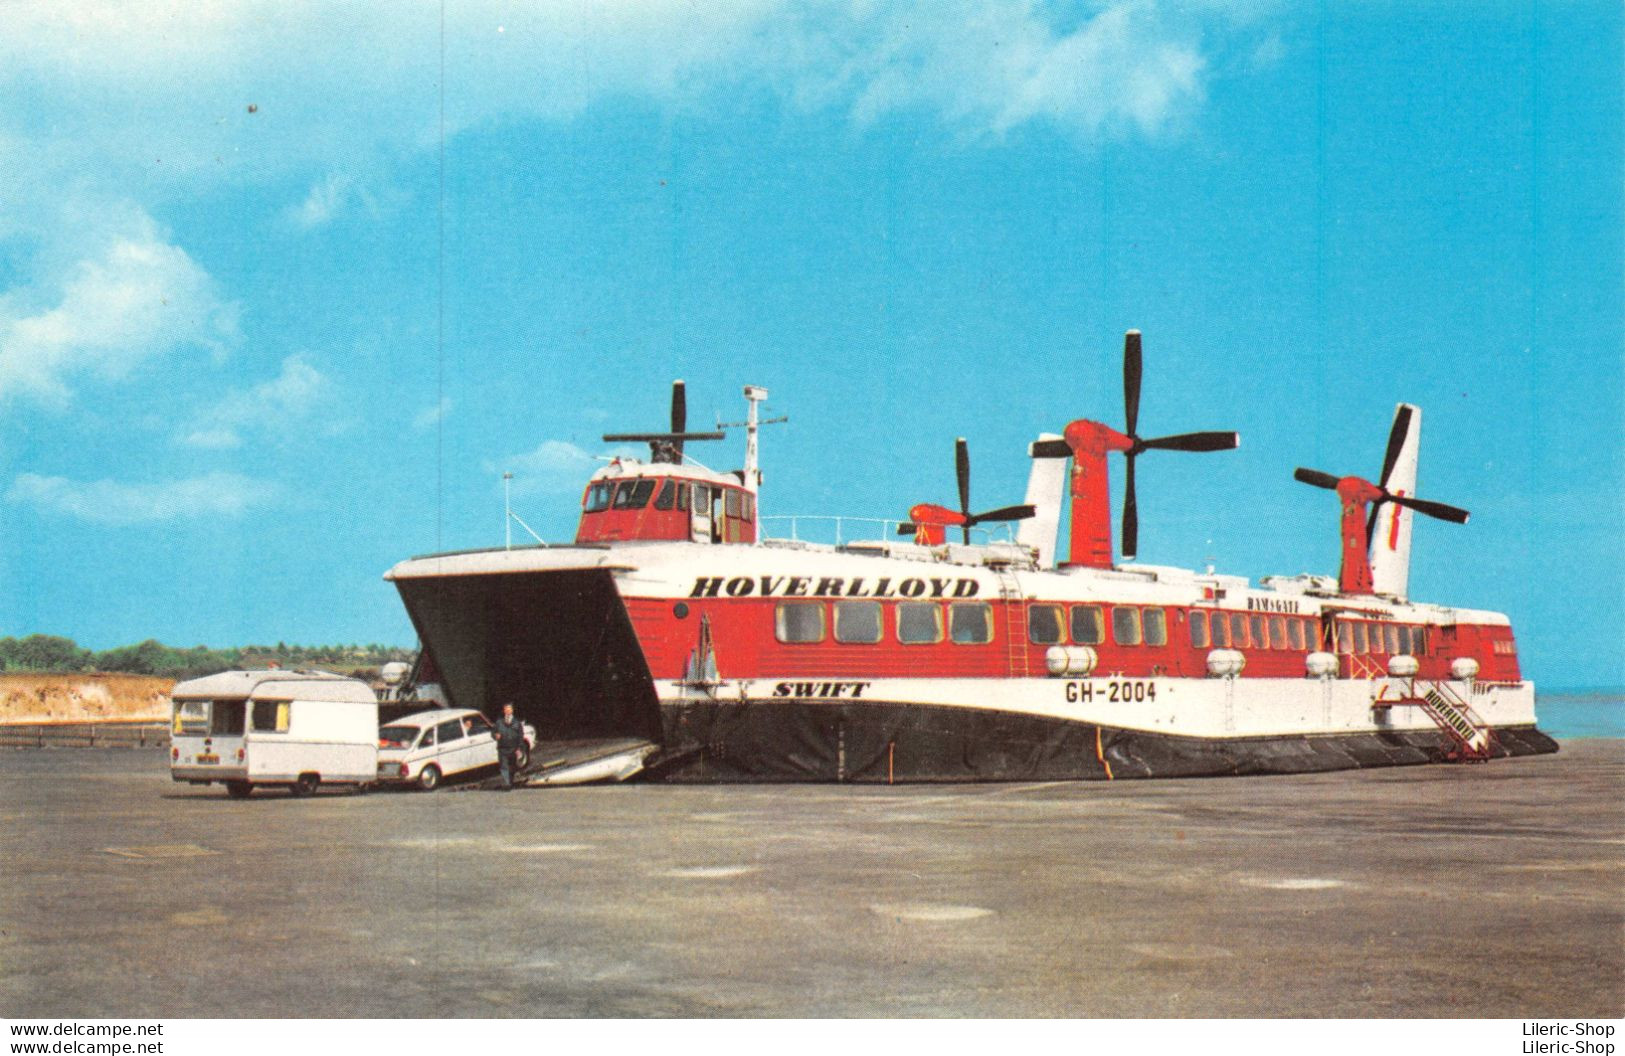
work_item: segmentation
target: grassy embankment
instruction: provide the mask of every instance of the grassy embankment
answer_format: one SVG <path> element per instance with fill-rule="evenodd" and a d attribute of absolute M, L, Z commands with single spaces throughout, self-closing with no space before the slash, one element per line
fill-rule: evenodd
<path fill-rule="evenodd" d="M 74 673 L 70 674 L 0 674 L 0 723 L 82 722 L 87 721 L 166 721 L 169 714 L 169 692 L 175 680 L 161 677 L 125 674 Z"/>

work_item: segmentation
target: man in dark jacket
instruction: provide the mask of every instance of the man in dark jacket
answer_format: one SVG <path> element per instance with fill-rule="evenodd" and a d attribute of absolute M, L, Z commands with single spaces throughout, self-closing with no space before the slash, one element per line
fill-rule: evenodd
<path fill-rule="evenodd" d="M 516 719 L 512 702 L 504 703 L 502 715 L 495 725 L 495 730 L 499 759 L 500 772 L 504 791 L 513 788 L 513 777 L 518 768 L 517 763 L 519 753 L 524 744 L 524 726 Z"/>

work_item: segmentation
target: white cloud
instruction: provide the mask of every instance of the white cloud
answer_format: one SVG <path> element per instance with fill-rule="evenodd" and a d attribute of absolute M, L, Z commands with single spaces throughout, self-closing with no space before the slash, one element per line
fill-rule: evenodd
<path fill-rule="evenodd" d="M 352 183 L 350 177 L 334 174 L 327 177 L 313 186 L 303 203 L 286 211 L 289 221 L 297 227 L 307 230 L 327 225 L 342 210 L 351 193 Z"/>
<path fill-rule="evenodd" d="M 55 273 L 30 287 L 10 290 L 0 297 L 0 398 L 26 396 L 61 403 L 71 395 L 70 383 L 80 379 L 120 380 L 149 360 L 191 347 L 222 355 L 236 339 L 236 305 L 222 299 L 212 278 L 181 248 L 168 242 L 146 214 L 127 209 L 86 254 L 67 266 L 52 266 L 51 256 L 65 254 L 65 246 L 50 246 L 40 254 L 46 273 Z M 78 241 L 77 235 L 66 235 L 63 242 Z"/>
<path fill-rule="evenodd" d="M 510 457 L 501 463 L 488 466 L 489 471 L 513 472 L 512 491 L 517 495 L 545 492 L 555 493 L 579 490 L 598 466 L 598 460 L 586 451 L 566 441 L 546 440 L 531 452 Z"/>
<path fill-rule="evenodd" d="M 316 432 L 334 436 L 350 423 L 339 411 L 331 380 L 298 353 L 286 358 L 277 377 L 244 389 L 231 390 L 198 416 L 193 428 L 180 437 L 185 445 L 207 449 L 233 448 L 240 445 L 242 431 L 252 428 L 262 432 L 308 431 L 314 422 Z"/>
<path fill-rule="evenodd" d="M 452 407 L 452 400 L 448 397 L 442 397 L 436 405 L 424 409 L 415 416 L 413 423 L 414 429 L 423 430 L 431 428 L 443 421 Z"/>
<path fill-rule="evenodd" d="M 197 518 L 237 517 L 252 508 L 270 503 L 277 493 L 273 484 L 229 473 L 217 472 L 198 477 L 154 484 L 127 484 L 109 480 L 86 482 L 28 474 L 18 476 L 6 496 L 8 500 L 34 506 L 42 511 L 105 524 L 128 524 Z"/>

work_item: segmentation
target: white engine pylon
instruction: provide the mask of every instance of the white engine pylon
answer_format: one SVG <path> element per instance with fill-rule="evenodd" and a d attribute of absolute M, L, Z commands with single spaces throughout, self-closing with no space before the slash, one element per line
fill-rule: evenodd
<path fill-rule="evenodd" d="M 1039 568 L 1054 567 L 1067 468 L 1071 460 L 1063 458 L 1032 458 L 1028 485 L 1024 502 L 1035 509 L 1034 515 L 1020 522 L 1016 535 L 1017 542 L 1037 551 Z M 1039 438 L 1040 442 L 1063 439 L 1059 434 L 1043 433 Z"/>
<path fill-rule="evenodd" d="M 1369 553 L 1374 593 L 1401 599 L 1407 598 L 1412 526 L 1416 515 L 1397 503 L 1385 502 L 1379 506 L 1369 545 Z M 1404 497 L 1415 497 L 1417 484 L 1421 415 L 1420 407 L 1400 403 L 1396 408 L 1394 433 L 1402 432 L 1395 457 L 1379 484 L 1393 494 Z"/>

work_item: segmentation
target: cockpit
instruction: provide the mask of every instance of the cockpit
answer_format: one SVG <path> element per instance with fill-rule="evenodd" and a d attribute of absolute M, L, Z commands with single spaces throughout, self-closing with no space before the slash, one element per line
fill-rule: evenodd
<path fill-rule="evenodd" d="M 757 541 L 756 497 L 740 483 L 723 480 L 705 480 L 671 474 L 663 464 L 618 463 L 606 472 L 628 474 L 594 478 L 582 498 L 582 514 L 576 538 L 576 543 L 642 540 L 749 543 Z"/>

